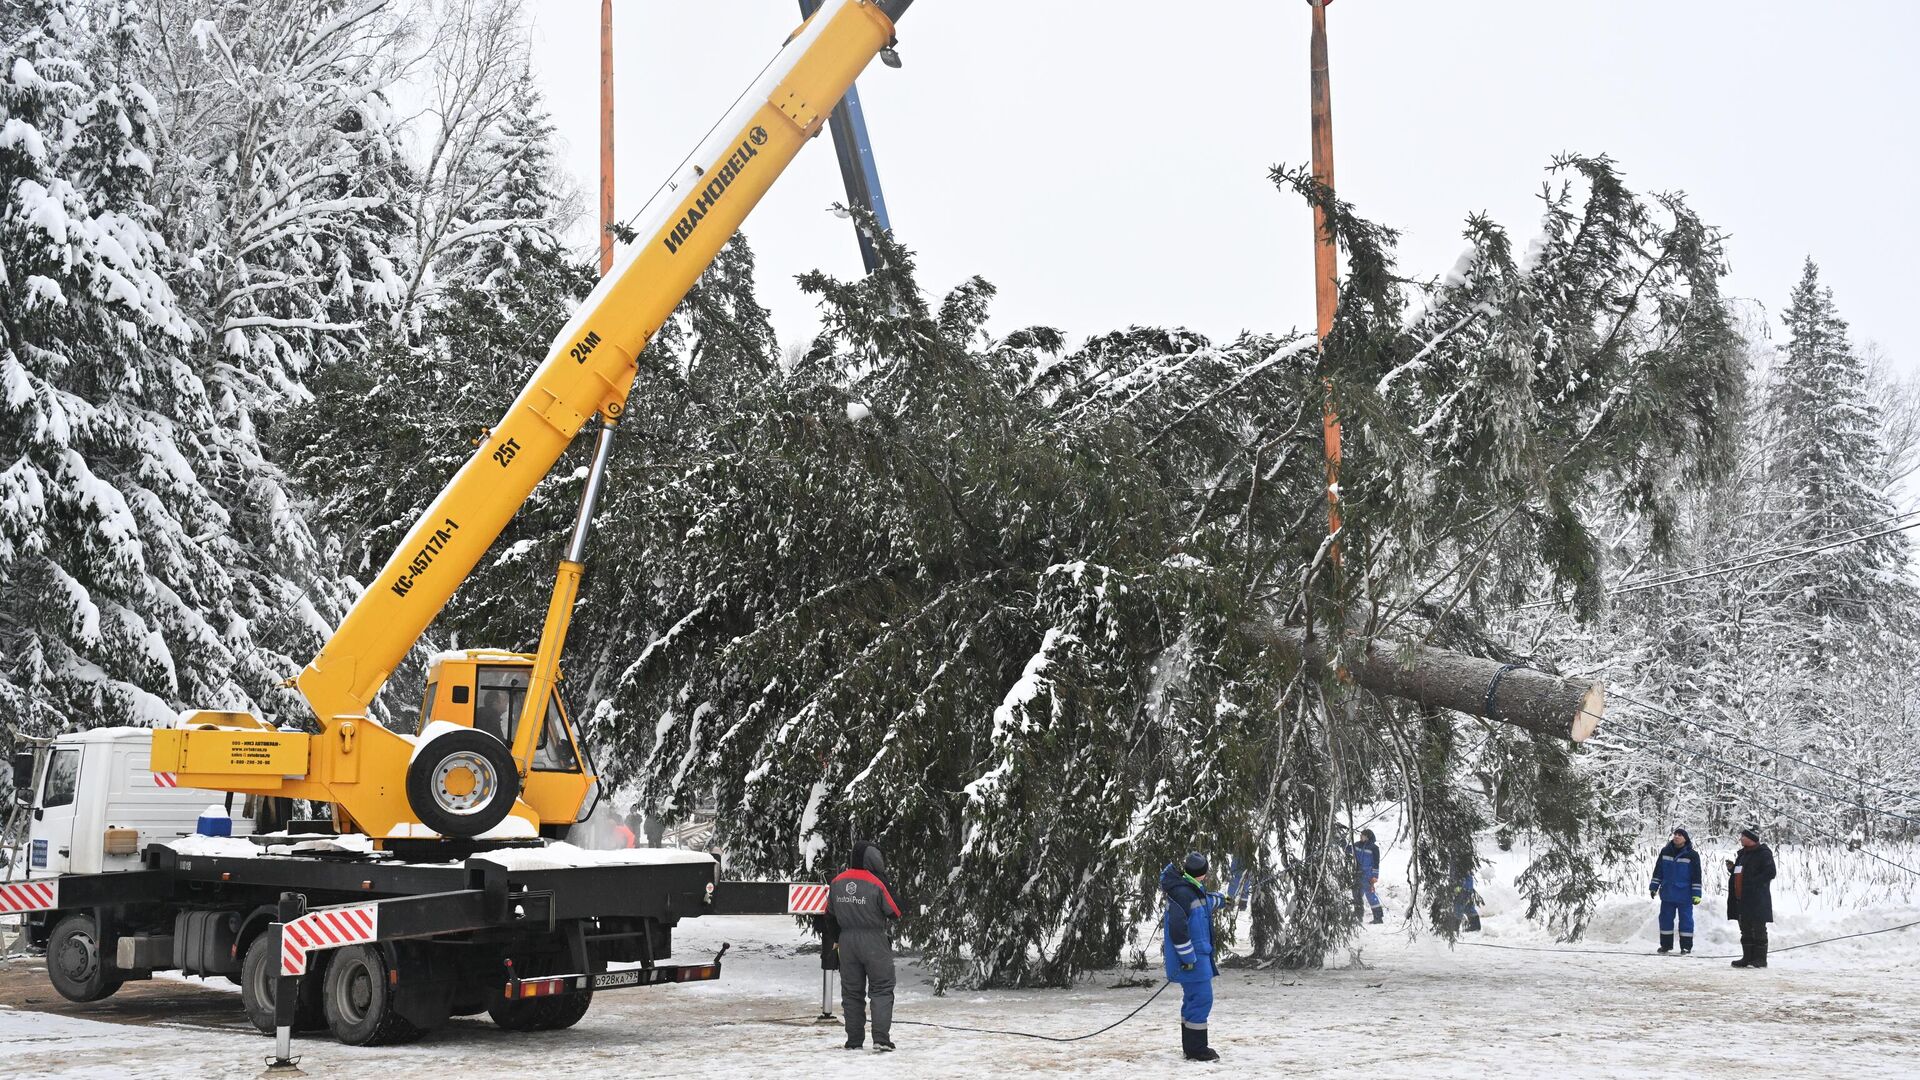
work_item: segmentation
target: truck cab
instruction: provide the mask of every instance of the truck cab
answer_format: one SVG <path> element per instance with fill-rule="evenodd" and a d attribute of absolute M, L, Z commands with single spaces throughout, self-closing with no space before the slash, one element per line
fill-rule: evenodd
<path fill-rule="evenodd" d="M 516 745 L 536 659 L 534 655 L 481 649 L 440 653 L 430 658 L 418 732 L 424 736 L 431 724 L 448 723 L 485 732 L 511 748 Z M 563 839 L 567 828 L 586 817 L 595 787 L 594 771 L 557 690 L 549 697 L 546 713 L 537 730 L 528 769 L 522 781 L 520 798 L 537 812 L 543 827 Z"/>
<path fill-rule="evenodd" d="M 176 786 L 170 774 L 154 774 L 150 768 L 151 730 L 122 726 L 69 733 L 36 750 L 14 755 L 15 798 L 30 808 L 31 823 L 12 877 L 27 880 L 70 874 L 92 874 L 139 869 L 144 847 L 194 834 L 200 816 L 211 803 L 224 806 L 225 795 Z M 243 815 L 234 815 L 234 835 L 250 833 L 253 823 Z"/>

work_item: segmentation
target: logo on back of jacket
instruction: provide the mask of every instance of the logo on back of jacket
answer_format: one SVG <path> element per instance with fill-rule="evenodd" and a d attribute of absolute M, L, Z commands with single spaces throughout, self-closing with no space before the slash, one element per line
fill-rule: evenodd
<path fill-rule="evenodd" d="M 838 902 L 863 905 L 867 903 L 867 899 L 856 895 L 858 883 L 854 881 L 847 881 L 842 888 L 846 895 L 838 898 Z"/>
<path fill-rule="evenodd" d="M 694 232 L 701 222 L 725 194 L 733 182 L 743 171 L 747 163 L 757 156 L 757 147 L 766 144 L 768 135 L 764 127 L 754 126 L 747 139 L 742 140 L 709 180 L 692 206 L 662 241 L 668 252 L 673 255 Z"/>

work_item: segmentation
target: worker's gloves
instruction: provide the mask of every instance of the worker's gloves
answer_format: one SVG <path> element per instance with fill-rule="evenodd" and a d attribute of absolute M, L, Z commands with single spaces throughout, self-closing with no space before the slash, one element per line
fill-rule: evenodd
<path fill-rule="evenodd" d="M 1692 903 L 1696 906 L 1702 903 L 1702 897 L 1698 896 L 1692 897 Z"/>
<path fill-rule="evenodd" d="M 1192 962 L 1184 962 L 1179 965 L 1181 971 L 1186 972 L 1190 972 L 1194 970 L 1196 965 Z"/>
<path fill-rule="evenodd" d="M 1650 887 L 1649 894 L 1650 899 L 1657 897 L 1658 893 L 1657 887 Z"/>

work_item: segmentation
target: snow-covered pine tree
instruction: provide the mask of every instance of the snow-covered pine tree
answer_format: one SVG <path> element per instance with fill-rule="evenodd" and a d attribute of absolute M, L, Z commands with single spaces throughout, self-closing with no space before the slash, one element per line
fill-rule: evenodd
<path fill-rule="evenodd" d="M 1847 323 L 1839 315 L 1830 289 L 1820 285 L 1817 266 L 1808 258 L 1783 316 L 1789 340 L 1774 370 L 1769 399 L 1777 435 L 1770 472 L 1787 497 L 1780 534 L 1808 540 L 1860 536 L 1884 529 L 1894 510 L 1887 494 L 1880 420 L 1868 396 L 1867 368 L 1850 343 Z M 1913 587 L 1906 568 L 1908 547 L 1901 533 L 1851 543 L 1819 559 L 1792 562 L 1776 584 L 1781 600 L 1805 615 L 1811 659 L 1827 664 L 1865 644 L 1858 636 L 1906 630 L 1914 613 Z"/>
<path fill-rule="evenodd" d="M 182 705 L 275 712 L 290 664 L 275 645 L 313 633 L 318 623 L 304 573 L 313 555 L 306 531 L 254 441 L 250 415 L 203 378 L 192 359 L 203 329 L 183 312 L 168 277 L 178 269 L 148 195 L 156 152 L 153 100 L 140 81 L 142 3 L 38 0 L 7 8 L 0 85 L 0 267 L 0 316 L 5 335 L 0 361 L 0 706 L 26 730 L 168 721 Z"/>
<path fill-rule="evenodd" d="M 1615 710 L 1621 746 L 1601 752 L 1622 796 L 1638 805 L 1657 832 L 1675 821 L 1694 821 L 1722 831 L 1757 821 L 1793 838 L 1833 840 L 1902 826 L 1874 808 L 1912 815 L 1920 805 L 1889 793 L 1920 788 L 1911 753 L 1913 691 L 1915 586 L 1888 488 L 1886 430 L 1872 403 L 1865 371 L 1846 344 L 1846 328 L 1810 262 L 1787 310 L 1788 345 L 1781 352 L 1766 344 L 1764 324 L 1750 324 L 1735 466 L 1723 476 L 1688 487 L 1670 550 L 1659 550 L 1644 522 L 1617 520 L 1606 558 L 1617 593 L 1603 619 L 1591 628 L 1546 623 L 1531 627 L 1599 670 L 1619 689 L 1682 718 L 1627 704 Z"/>
<path fill-rule="evenodd" d="M 203 324 L 222 355 L 228 393 L 247 406 L 302 396 L 305 377 L 327 360 L 351 360 L 377 341 L 386 318 L 406 293 L 407 191 L 418 182 L 400 151 L 399 124 L 386 94 L 410 58 L 411 26 L 390 0 L 209 0 L 199 4 L 153 3 L 141 31 L 148 84 L 153 89 L 165 152 L 159 160 L 153 197 L 181 259 L 181 303 Z"/>
<path fill-rule="evenodd" d="M 553 243 L 555 178 L 550 165 L 552 128 L 532 83 L 527 52 L 527 23 L 521 0 L 453 0 L 437 10 L 434 33 L 424 52 L 432 123 L 420 132 L 424 144 L 409 174 L 403 214 L 409 228 L 403 285 L 391 318 L 407 334 L 419 334 L 428 311 L 446 289 L 513 272 L 512 267 L 483 262 L 482 255 L 508 253 L 528 241 Z M 500 233 L 518 233 L 489 244 Z"/>
<path fill-rule="evenodd" d="M 521 78 L 516 118 L 495 128 L 469 164 L 493 177 L 491 186 L 473 197 L 474 220 L 494 223 L 444 254 L 434 293 L 420 300 L 420 316 L 409 334 L 387 336 L 364 355 L 332 363 L 311 380 L 312 400 L 293 410 L 270 434 L 274 454 L 296 474 L 316 528 L 327 537 L 332 569 L 352 580 L 365 581 L 382 565 L 402 535 L 455 471 L 473 454 L 475 436 L 494 422 L 520 389 L 593 281 L 592 271 L 558 239 L 571 208 L 560 188 L 551 142 L 553 127 L 526 79 Z M 539 556 L 559 551 L 577 487 L 560 470 L 542 486 L 410 660 L 415 666 L 436 647 L 484 644 L 504 648 L 531 646 L 554 563 Z M 418 667 L 409 665 L 390 679 L 381 708 L 411 704 L 419 689 Z M 376 426 L 363 422 L 370 410 L 383 418 Z"/>

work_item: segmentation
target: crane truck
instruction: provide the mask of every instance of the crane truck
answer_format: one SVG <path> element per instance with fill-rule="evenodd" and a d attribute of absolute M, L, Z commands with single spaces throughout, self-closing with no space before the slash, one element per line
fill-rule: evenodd
<path fill-rule="evenodd" d="M 779 882 L 725 882 L 705 852 L 586 853 L 558 841 L 598 800 L 599 783 L 560 692 L 562 652 L 581 582 L 593 515 L 642 349 L 876 54 L 894 66 L 895 23 L 913 0 L 827 0 L 809 17 L 679 173 L 476 451 L 431 503 L 314 658 L 292 681 L 314 714 L 311 730 L 229 710 L 187 710 L 171 727 L 83 732 L 55 739 L 15 765 L 33 829 L 26 879 L 0 884 L 0 915 L 22 915 L 62 996 L 90 1002 L 158 969 L 238 976 L 245 1011 L 285 1049 L 293 1028 L 325 1028 L 350 1045 L 400 1041 L 481 1009 L 509 1030 L 565 1028 L 581 1019 L 595 990 L 717 978 L 721 962 L 669 966 L 672 927 L 685 916 L 817 910 L 823 888 Z M 591 425 L 596 439 L 573 531 L 556 573 L 534 653 L 473 649 L 433 656 L 412 732 L 383 725 L 369 706 L 396 668 L 573 439 Z M 209 792 L 262 800 L 311 800 L 329 815 L 254 837 L 177 836 Z"/>

